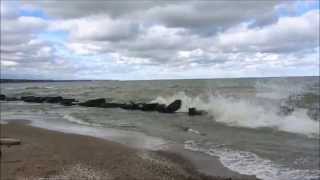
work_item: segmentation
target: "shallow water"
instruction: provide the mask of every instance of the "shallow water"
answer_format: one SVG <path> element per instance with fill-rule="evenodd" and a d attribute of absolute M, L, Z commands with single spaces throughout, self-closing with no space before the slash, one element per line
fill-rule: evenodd
<path fill-rule="evenodd" d="M 1 84 L 1 90 L 3 94 L 15 96 L 32 95 L 60 95 L 67 98 L 75 98 L 82 101 L 93 98 L 105 98 L 109 101 L 122 102 L 156 102 L 168 104 L 176 99 L 182 99 L 183 105 L 177 114 L 163 114 L 155 112 L 130 111 L 119 109 L 86 108 L 76 106 L 70 107 L 48 104 L 34 104 L 19 102 L 1 102 L 1 119 L 15 118 L 34 119 L 43 126 L 48 126 L 47 121 L 53 124 L 59 121 L 77 124 L 82 127 L 111 128 L 119 129 L 125 132 L 138 132 L 169 141 L 184 144 L 186 149 L 220 157 L 221 162 L 227 167 L 235 171 L 245 174 L 254 174 L 263 179 L 308 179 L 317 178 L 319 174 L 319 120 L 310 118 L 308 114 L 309 102 L 305 102 L 306 106 L 297 106 L 292 114 L 285 116 L 278 113 L 280 105 L 288 98 L 307 93 L 313 94 L 316 99 L 319 94 L 319 77 L 302 77 L 298 78 L 228 79 L 204 80 L 136 81 L 103 81 L 81 82 L 35 83 Z M 209 112 L 205 115 L 191 117 L 186 114 L 189 107 L 194 107 Z M 86 133 L 101 133 L 103 132 L 91 130 Z M 70 131 L 75 129 L 66 127 L 65 131 Z"/>

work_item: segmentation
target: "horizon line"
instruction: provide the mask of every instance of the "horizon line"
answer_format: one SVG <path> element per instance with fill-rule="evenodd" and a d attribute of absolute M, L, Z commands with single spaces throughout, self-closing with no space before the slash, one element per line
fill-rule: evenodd
<path fill-rule="evenodd" d="M 118 79 L 27 79 L 5 78 L 0 78 L 0 82 L 5 81 L 57 81 L 55 82 L 60 81 L 144 81 L 169 80 L 201 80 L 220 79 L 241 79 L 260 78 L 286 78 L 305 77 L 320 77 L 320 75 L 307 75 L 303 76 L 270 76 L 260 77 L 256 76 L 248 77 L 225 77 L 207 78 L 179 78 L 173 79 L 175 78 L 161 79 L 122 79 L 124 80 Z"/>

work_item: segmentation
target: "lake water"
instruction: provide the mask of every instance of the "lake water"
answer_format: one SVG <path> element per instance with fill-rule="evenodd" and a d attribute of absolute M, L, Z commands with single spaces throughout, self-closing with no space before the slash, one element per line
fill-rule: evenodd
<path fill-rule="evenodd" d="M 37 104 L 20 102 L 1 102 L 1 119 L 30 119 L 48 127 L 58 123 L 66 122 L 79 125 L 83 128 L 82 131 L 89 135 L 103 133 L 103 129 L 108 130 L 116 129 L 124 133 L 132 133 L 137 142 L 141 134 L 151 137 L 149 143 L 154 145 L 164 143 L 160 140 L 182 144 L 186 150 L 197 151 L 212 156 L 218 156 L 222 164 L 232 170 L 245 174 L 255 175 L 262 179 L 300 180 L 307 179 L 317 179 L 319 175 L 319 100 L 320 94 L 319 77 L 294 77 L 290 78 L 254 78 L 232 79 L 184 80 L 130 81 L 97 81 L 75 82 L 25 83 L 11 83 L 1 84 L 1 94 L 17 97 L 31 95 L 43 96 L 58 95 L 67 98 L 75 98 L 81 101 L 96 98 L 105 98 L 110 102 L 156 102 L 168 104 L 177 99 L 182 99 L 182 107 L 176 114 L 166 114 L 155 112 L 132 111 L 116 108 L 112 109 L 94 108 L 75 106 L 68 107 L 50 104 Z M 187 111 L 190 106 L 208 112 L 200 116 L 188 116 Z M 294 108 L 293 112 L 286 114 L 280 113 L 280 107 L 286 105 Z M 74 131 L 71 127 L 64 127 L 64 131 Z M 147 146 L 148 144 L 140 143 Z"/>

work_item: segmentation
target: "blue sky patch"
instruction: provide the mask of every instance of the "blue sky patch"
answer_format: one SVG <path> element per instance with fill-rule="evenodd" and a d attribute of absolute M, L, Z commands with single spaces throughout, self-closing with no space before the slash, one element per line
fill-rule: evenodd
<path fill-rule="evenodd" d="M 26 9 L 22 9 L 19 11 L 19 15 L 22 16 L 27 16 L 36 17 L 44 19 L 46 19 L 46 20 L 50 18 L 41 10 L 39 9 L 32 9 L 34 10 Z"/>

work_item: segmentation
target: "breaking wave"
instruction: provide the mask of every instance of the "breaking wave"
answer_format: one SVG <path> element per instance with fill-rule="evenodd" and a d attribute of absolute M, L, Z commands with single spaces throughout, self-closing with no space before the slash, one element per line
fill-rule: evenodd
<path fill-rule="evenodd" d="M 307 114 L 307 109 L 297 108 L 292 114 L 285 116 L 280 115 L 278 112 L 278 107 L 272 106 L 267 106 L 255 101 L 245 99 L 230 97 L 226 97 L 219 95 L 204 94 L 194 97 L 186 95 L 184 92 L 180 92 L 170 97 L 157 97 L 153 102 L 168 104 L 177 99 L 182 99 L 182 106 L 179 112 L 187 112 L 189 107 L 195 107 L 198 109 L 207 111 L 212 118 L 213 121 L 223 123 L 229 126 L 245 127 L 250 128 L 272 128 L 277 130 L 306 135 L 310 137 L 319 137 L 319 121 L 312 120 Z"/>

